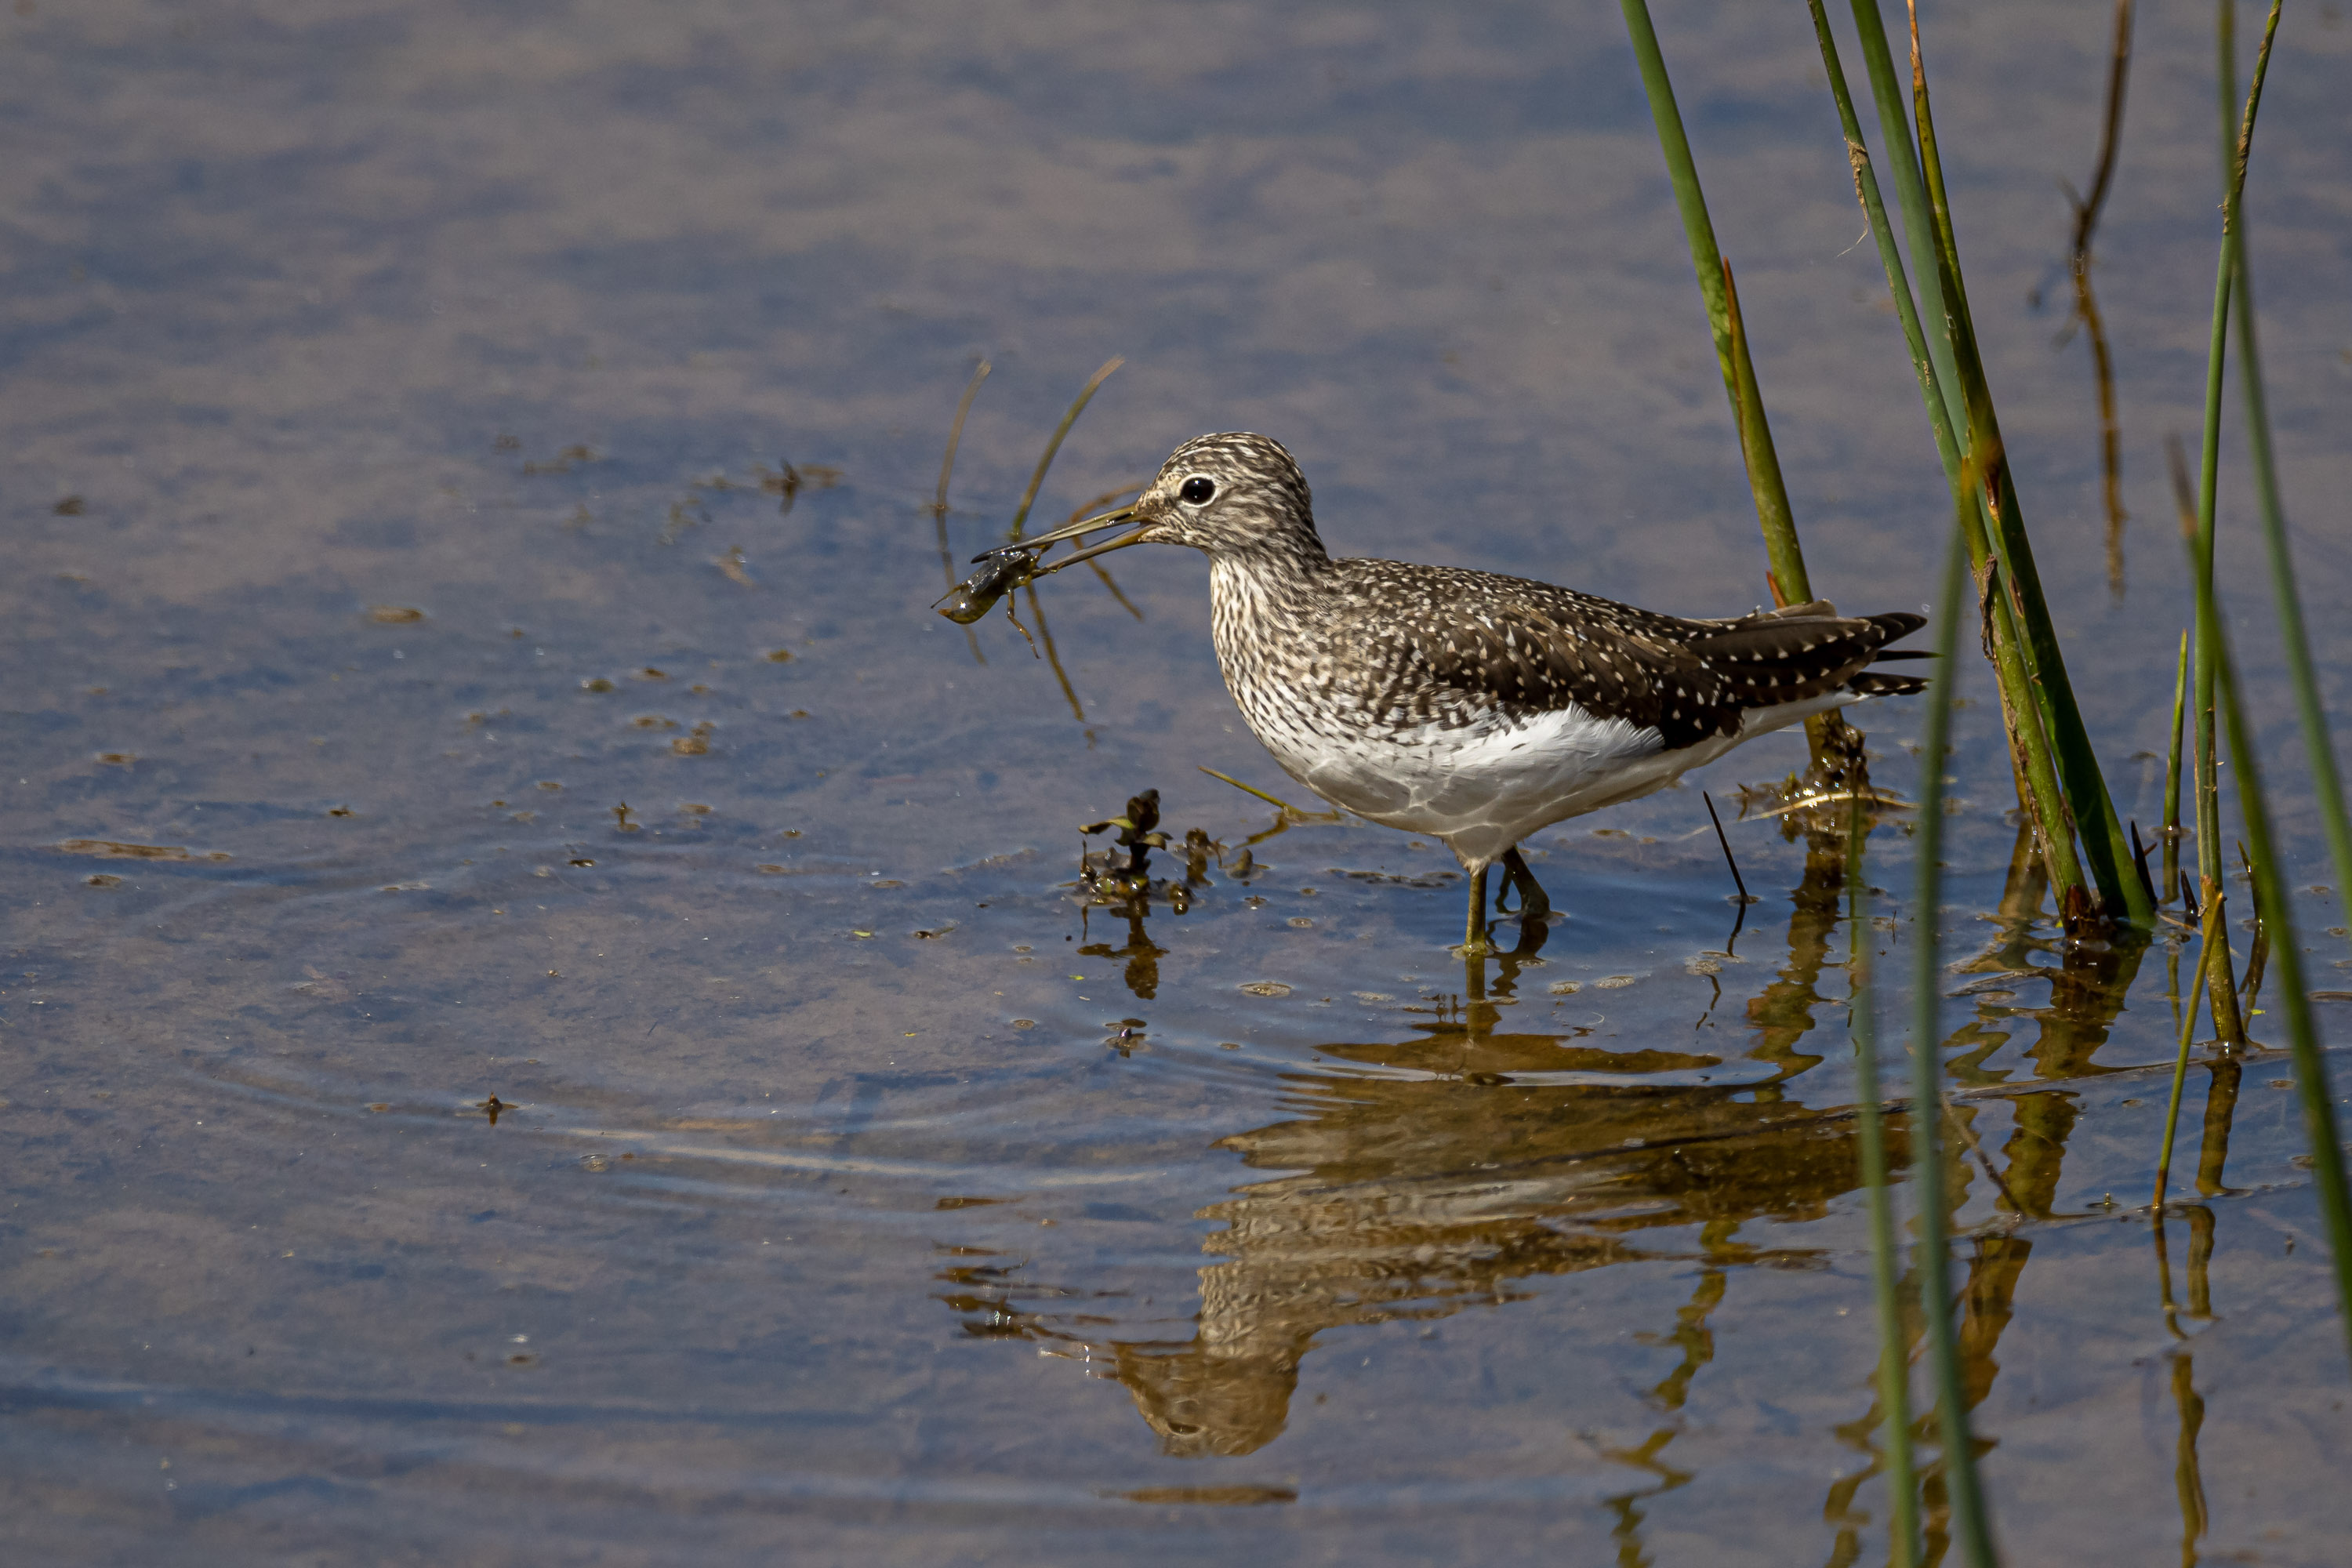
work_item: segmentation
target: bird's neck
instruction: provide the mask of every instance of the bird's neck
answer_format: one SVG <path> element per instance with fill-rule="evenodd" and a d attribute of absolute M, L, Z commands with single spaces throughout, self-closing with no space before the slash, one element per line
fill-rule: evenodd
<path fill-rule="evenodd" d="M 1265 687 L 1286 660 L 1327 616 L 1331 561 L 1318 542 L 1309 534 L 1302 546 L 1286 541 L 1212 554 L 1212 630 L 1227 682 L 1255 729 L 1260 721 L 1250 694 Z"/>
<path fill-rule="evenodd" d="M 1309 529 L 1300 529 L 1254 541 L 1241 547 L 1217 550 L 1211 554 L 1213 591 L 1221 595 L 1237 594 L 1255 599 L 1281 600 L 1313 595 L 1332 563 L 1318 537 Z"/>

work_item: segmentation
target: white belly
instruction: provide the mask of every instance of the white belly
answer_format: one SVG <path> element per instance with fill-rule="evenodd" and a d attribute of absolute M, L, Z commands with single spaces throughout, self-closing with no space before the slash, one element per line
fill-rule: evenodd
<path fill-rule="evenodd" d="M 1253 730 L 1284 770 L 1326 800 L 1382 825 L 1444 838 L 1467 868 L 1477 870 L 1528 836 L 1557 822 L 1659 790 L 1687 770 L 1712 761 L 1749 739 L 1857 699 L 1843 689 L 1814 700 L 1748 713 L 1741 732 L 1665 752 L 1656 731 L 1572 707 L 1514 721 L 1500 716 L 1454 729 L 1433 724 L 1395 732 L 1370 727 L 1308 728 L 1293 713 L 1256 703 L 1244 706 Z"/>

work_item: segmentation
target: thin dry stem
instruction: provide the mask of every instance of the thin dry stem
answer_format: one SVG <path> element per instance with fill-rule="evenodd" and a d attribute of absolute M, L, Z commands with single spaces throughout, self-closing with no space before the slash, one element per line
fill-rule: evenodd
<path fill-rule="evenodd" d="M 945 579 L 950 593 L 955 589 L 957 579 L 946 523 L 950 483 L 966 418 L 982 383 L 991 373 L 992 365 L 984 357 L 978 362 L 973 374 L 961 397 L 950 426 L 932 508 Z M 976 663 L 983 666 L 987 663 L 975 632 L 967 625 L 963 629 Z"/>

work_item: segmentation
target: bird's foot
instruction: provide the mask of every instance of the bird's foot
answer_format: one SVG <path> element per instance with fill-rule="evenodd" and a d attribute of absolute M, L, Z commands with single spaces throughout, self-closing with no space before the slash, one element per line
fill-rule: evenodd
<path fill-rule="evenodd" d="M 1515 846 L 1502 857 L 1501 863 L 1506 870 L 1509 886 L 1517 889 L 1520 899 L 1519 918 L 1523 928 L 1547 923 L 1552 911 L 1548 897 Z"/>

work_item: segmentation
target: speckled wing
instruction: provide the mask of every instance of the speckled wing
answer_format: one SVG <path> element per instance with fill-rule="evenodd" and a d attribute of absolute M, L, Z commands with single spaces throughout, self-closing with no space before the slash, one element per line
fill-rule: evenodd
<path fill-rule="evenodd" d="M 1812 697 L 1855 680 L 1883 645 L 1924 623 L 1912 614 L 1843 618 L 1825 601 L 1727 620 L 1692 620 L 1661 615 L 1537 582 L 1463 571 L 1393 573 L 1389 563 L 1346 562 L 1353 604 L 1341 637 L 1371 679 L 1366 705 L 1394 717 L 1443 722 L 1484 707 L 1544 712 L 1570 705 L 1658 731 L 1667 751 L 1738 731 L 1745 712 Z M 1917 689 L 1916 678 L 1872 676 L 1872 691 Z"/>
<path fill-rule="evenodd" d="M 1696 624 L 1705 628 L 1684 645 L 1722 685 L 1725 700 L 1740 710 L 1805 700 L 1844 685 L 1869 695 L 1903 694 L 1925 689 L 1921 678 L 1874 673 L 1868 668 L 1885 645 L 1925 625 L 1924 616 L 1901 611 L 1860 617 L 1842 617 L 1825 601 L 1723 622 Z"/>

